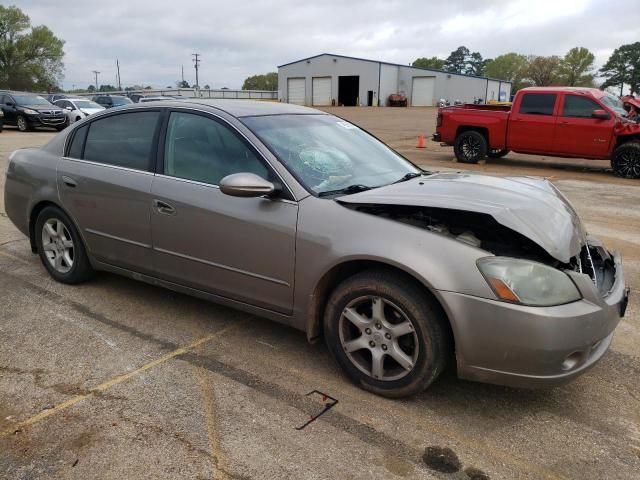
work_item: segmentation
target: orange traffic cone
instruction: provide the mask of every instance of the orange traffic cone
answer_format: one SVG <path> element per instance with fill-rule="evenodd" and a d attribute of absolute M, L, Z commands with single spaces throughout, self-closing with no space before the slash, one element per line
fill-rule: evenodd
<path fill-rule="evenodd" d="M 418 142 L 416 148 L 426 148 L 425 139 L 425 137 L 423 133 L 420 133 L 419 137 L 418 138 Z"/>

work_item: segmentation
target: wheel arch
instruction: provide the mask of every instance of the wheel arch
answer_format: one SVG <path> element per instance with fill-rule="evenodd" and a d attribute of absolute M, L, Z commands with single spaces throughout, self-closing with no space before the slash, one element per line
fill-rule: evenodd
<path fill-rule="evenodd" d="M 66 209 L 59 204 L 50 200 L 41 200 L 34 205 L 31 209 L 29 216 L 28 228 L 30 244 L 32 253 L 37 253 L 37 250 L 35 238 L 35 226 L 38 216 L 43 209 L 50 206 L 57 208 L 63 212 L 72 222 L 82 241 L 88 254 L 89 253 L 85 239 L 83 234 L 76 222 Z"/>
<path fill-rule="evenodd" d="M 634 142 L 640 143 L 640 132 L 639 134 L 627 135 L 622 135 L 617 137 L 612 153 L 614 153 L 617 148 L 627 143 Z"/>
<path fill-rule="evenodd" d="M 446 321 L 444 326 L 452 347 L 452 352 L 455 356 L 455 338 L 454 329 L 449 315 L 441 300 L 434 289 L 413 272 L 407 270 L 395 265 L 375 259 L 350 259 L 335 265 L 325 272 L 315 286 L 308 309 L 306 332 L 308 340 L 313 343 L 319 339 L 321 335 L 326 304 L 329 297 L 339 283 L 352 276 L 367 270 L 385 270 L 401 274 L 417 285 L 428 296 L 433 300 L 435 305 L 440 309 Z"/>
<path fill-rule="evenodd" d="M 488 147 L 489 145 L 489 132 L 486 127 L 482 127 L 470 125 L 462 125 L 457 128 L 456 133 L 456 138 L 461 134 L 468 131 L 476 131 L 484 136 Z"/>

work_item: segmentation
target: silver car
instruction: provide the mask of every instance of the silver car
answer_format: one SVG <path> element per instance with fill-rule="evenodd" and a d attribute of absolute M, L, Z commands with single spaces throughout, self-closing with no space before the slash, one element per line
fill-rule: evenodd
<path fill-rule="evenodd" d="M 549 181 L 528 177 L 498 177 L 464 173 L 424 172 L 359 127 L 334 116 L 304 107 L 275 103 L 222 100 L 204 104 L 171 100 L 107 110 L 77 122 L 40 149 L 18 150 L 11 155 L 6 178 L 5 205 L 9 218 L 28 238 L 52 278 L 70 284 L 88 280 L 97 269 L 113 272 L 251 312 L 305 331 L 310 342 L 323 337 L 333 357 L 355 383 L 378 394 L 396 398 L 426 389 L 453 360 L 460 378 L 523 387 L 552 386 L 569 381 L 593 366 L 607 351 L 628 299 L 620 258 L 588 235 L 571 205 Z"/>

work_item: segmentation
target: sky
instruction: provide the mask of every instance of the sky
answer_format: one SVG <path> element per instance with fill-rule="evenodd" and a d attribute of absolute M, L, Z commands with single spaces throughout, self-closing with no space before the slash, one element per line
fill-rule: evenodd
<path fill-rule="evenodd" d="M 162 88 L 181 80 L 181 65 L 188 83 L 196 83 L 191 53 L 201 53 L 199 80 L 201 86 L 240 88 L 246 76 L 276 71 L 278 65 L 325 52 L 405 64 L 419 57 L 445 57 L 462 44 L 488 58 L 513 51 L 524 54 L 563 55 L 573 46 L 589 48 L 596 56 L 596 66 L 602 65 L 617 46 L 640 40 L 640 0 L 397 0 L 376 1 L 354 0 L 324 0 L 312 2 L 296 0 L 224 0 L 137 0 L 102 2 L 87 0 L 13 0 L 30 17 L 33 25 L 46 25 L 65 42 L 65 69 L 64 88 L 85 88 L 94 82 L 93 70 L 100 71 L 99 84 L 116 84 L 116 58 L 120 61 L 122 87 L 139 84 Z"/>

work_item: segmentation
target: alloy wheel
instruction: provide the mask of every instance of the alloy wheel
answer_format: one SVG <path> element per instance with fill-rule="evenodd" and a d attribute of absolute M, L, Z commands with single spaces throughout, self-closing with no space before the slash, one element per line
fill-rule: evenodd
<path fill-rule="evenodd" d="M 636 178 L 640 177 L 640 151 L 632 150 L 628 150 L 620 153 L 616 159 L 616 169 L 620 176 L 631 178 Z"/>
<path fill-rule="evenodd" d="M 25 118 L 21 116 L 17 118 L 17 125 L 19 130 L 24 132 L 25 131 L 28 129 L 28 126 Z"/>
<path fill-rule="evenodd" d="M 74 261 L 74 247 L 73 240 L 68 229 L 61 220 L 54 218 L 50 218 L 44 224 L 42 230 L 42 247 L 46 258 L 50 265 L 58 272 L 63 274 L 67 273 L 72 269 Z"/>
<path fill-rule="evenodd" d="M 479 140 L 474 137 L 470 135 L 464 137 L 461 143 L 461 148 L 462 152 L 466 159 L 472 160 L 478 157 L 480 153 L 481 148 L 481 144 Z"/>
<path fill-rule="evenodd" d="M 384 381 L 398 380 L 409 374 L 416 364 L 419 352 L 417 332 L 405 312 L 389 300 L 378 296 L 364 296 L 351 301 L 344 309 L 339 321 L 339 335 L 342 348 L 352 364 L 365 374 L 377 380 Z"/>

